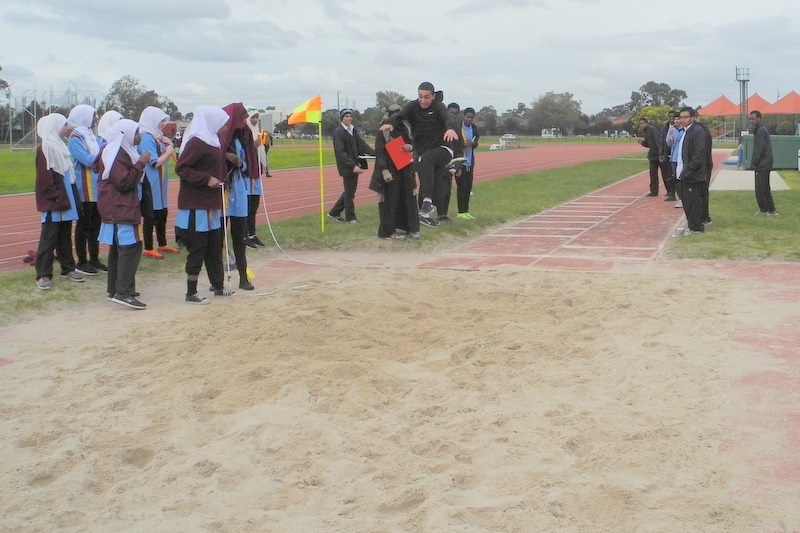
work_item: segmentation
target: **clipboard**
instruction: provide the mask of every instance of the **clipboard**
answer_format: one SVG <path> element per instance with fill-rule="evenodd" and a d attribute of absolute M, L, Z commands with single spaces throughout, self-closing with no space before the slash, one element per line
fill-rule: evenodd
<path fill-rule="evenodd" d="M 413 157 L 411 153 L 403 151 L 402 147 L 405 143 L 403 137 L 399 136 L 385 144 L 385 148 L 397 170 L 401 170 L 412 163 Z"/>

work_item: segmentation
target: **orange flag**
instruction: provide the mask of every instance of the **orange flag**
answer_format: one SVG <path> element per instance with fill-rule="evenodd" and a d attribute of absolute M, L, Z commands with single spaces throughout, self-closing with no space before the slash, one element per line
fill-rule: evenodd
<path fill-rule="evenodd" d="M 288 118 L 287 123 L 290 125 L 301 123 L 315 123 L 320 124 L 322 116 L 322 107 L 321 96 L 315 96 L 294 109 L 292 113 Z"/>

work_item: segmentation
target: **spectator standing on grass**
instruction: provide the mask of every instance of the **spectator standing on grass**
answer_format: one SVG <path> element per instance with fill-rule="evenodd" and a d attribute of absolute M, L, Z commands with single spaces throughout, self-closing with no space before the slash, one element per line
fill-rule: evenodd
<path fill-rule="evenodd" d="M 457 201 L 458 211 L 457 218 L 462 219 L 471 220 L 475 218 L 469 213 L 469 208 L 474 177 L 475 157 L 475 151 L 478 146 L 480 135 L 478 128 L 473 122 L 475 117 L 475 110 L 469 106 L 463 113 L 463 119 L 461 123 L 460 134 L 463 145 L 463 155 L 465 159 L 461 172 L 456 174 L 457 196 Z"/>
<path fill-rule="evenodd" d="M 707 179 L 707 168 L 706 138 L 704 130 L 693 122 L 697 113 L 692 107 L 685 107 L 680 110 L 680 118 L 685 132 L 679 143 L 680 156 L 677 167 L 677 173 L 679 181 L 679 193 L 682 199 L 684 212 L 687 220 L 687 226 L 681 234 L 686 236 L 704 232 L 703 217 L 703 193 L 704 183 Z"/>
<path fill-rule="evenodd" d="M 174 152 L 174 148 L 171 140 L 162 133 L 169 119 L 169 115 L 161 109 L 153 106 L 148 106 L 142 112 L 139 119 L 139 132 L 141 139 L 138 148 L 140 153 L 146 152 L 152 155 L 145 168 L 146 181 L 149 188 L 151 205 L 147 206 L 143 213 L 143 255 L 155 259 L 163 259 L 163 253 L 179 253 L 178 249 L 168 245 L 166 234 L 168 214 L 168 162 Z M 155 229 L 157 248 L 155 250 L 153 235 Z"/>
<path fill-rule="evenodd" d="M 663 129 L 662 147 L 662 151 L 660 159 L 660 167 L 662 176 L 662 180 L 666 190 L 666 196 L 664 201 L 676 201 L 675 190 L 675 183 L 671 161 L 675 130 L 675 124 L 680 114 L 675 111 L 670 111 L 669 118 Z"/>
<path fill-rule="evenodd" d="M 270 137 L 264 138 L 265 131 L 259 129 L 259 119 L 260 115 L 257 109 L 250 108 L 248 111 L 247 126 L 250 131 L 256 149 L 258 161 L 258 173 L 250 173 L 248 188 L 248 203 L 247 236 L 244 244 L 252 248 L 266 246 L 257 235 L 256 220 L 263 190 L 262 178 L 266 177 L 267 161 L 267 151 L 268 145 L 263 142 L 270 142 Z"/>
<path fill-rule="evenodd" d="M 337 201 L 328 213 L 329 217 L 340 222 L 354 223 L 358 222 L 355 210 L 354 199 L 358 184 L 358 177 L 367 167 L 366 160 L 360 159 L 358 155 L 375 155 L 374 151 L 363 139 L 353 125 L 353 113 L 351 109 L 341 109 L 340 114 L 340 122 L 333 134 L 333 148 L 339 174 L 343 181 L 343 191 Z"/>
<path fill-rule="evenodd" d="M 35 193 L 37 209 L 41 214 L 41 230 L 35 265 L 38 288 L 44 290 L 52 289 L 54 253 L 60 264 L 62 277 L 77 282 L 84 282 L 84 277 L 75 270 L 75 262 L 72 251 L 72 221 L 78 220 L 77 201 L 73 187 L 74 171 L 69 151 L 63 139 L 69 132 L 66 116 L 56 113 L 42 117 L 37 123 L 37 133 L 42 141 L 36 152 L 36 172 Z"/>
<path fill-rule="evenodd" d="M 777 216 L 778 212 L 773 201 L 770 184 L 770 174 L 773 164 L 773 155 L 770 135 L 766 126 L 761 123 L 761 111 L 755 110 L 749 113 L 749 120 L 751 124 L 751 132 L 754 137 L 754 144 L 750 170 L 755 170 L 755 195 L 759 210 L 754 214 Z"/>
<path fill-rule="evenodd" d="M 703 184 L 702 196 L 703 204 L 702 224 L 706 225 L 711 224 L 712 220 L 710 216 L 710 184 L 713 166 L 712 145 L 712 136 L 710 131 L 706 125 L 702 121 L 699 114 L 696 114 L 692 121 L 703 130 L 706 142 L 706 169 L 707 177 Z"/>
<path fill-rule="evenodd" d="M 659 168 L 659 158 L 662 152 L 661 141 L 661 135 L 657 128 L 649 123 L 646 118 L 639 119 L 639 129 L 642 136 L 638 140 L 639 144 L 649 149 L 647 156 L 649 163 L 650 191 L 646 196 L 653 197 L 658 196 L 659 188 L 659 180 L 658 176 Z"/>
<path fill-rule="evenodd" d="M 675 208 L 682 208 L 683 206 L 679 191 L 677 186 L 678 182 L 677 175 L 677 166 L 681 155 L 679 145 L 684 133 L 682 122 L 680 118 L 680 112 L 675 112 L 673 119 L 673 128 L 670 135 L 667 138 L 667 142 L 670 143 L 670 159 L 672 187 L 676 198 Z"/>
<path fill-rule="evenodd" d="M 72 132 L 69 139 L 68 148 L 73 159 L 77 187 L 80 200 L 80 205 L 78 210 L 79 218 L 75 228 L 75 246 L 77 257 L 76 270 L 85 275 L 97 275 L 99 271 L 107 271 L 107 267 L 100 261 L 98 236 L 100 228 L 100 217 L 97 209 L 98 177 L 92 170 L 100 149 L 97 137 L 92 130 L 97 120 L 96 111 L 92 106 L 81 104 L 74 107 L 68 115 L 68 124 Z"/>

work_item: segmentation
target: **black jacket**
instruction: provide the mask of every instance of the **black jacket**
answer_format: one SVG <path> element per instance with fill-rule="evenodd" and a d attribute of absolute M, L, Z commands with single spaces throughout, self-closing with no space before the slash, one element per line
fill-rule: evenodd
<path fill-rule="evenodd" d="M 417 99 L 406 104 L 402 111 L 389 119 L 388 123 L 395 127 L 403 120 L 409 121 L 414 138 L 415 152 L 420 155 L 432 149 L 442 145 L 445 131 L 449 129 L 457 131 L 456 119 L 441 102 L 433 102 L 428 109 L 422 109 Z"/>
<path fill-rule="evenodd" d="M 766 126 L 760 124 L 756 129 L 754 133 L 754 145 L 753 154 L 751 160 L 751 166 L 758 171 L 771 171 L 774 163 L 770 135 Z"/>
<path fill-rule="evenodd" d="M 681 156 L 683 161 L 683 168 L 679 179 L 684 182 L 700 182 L 708 180 L 707 163 L 707 149 L 706 134 L 703 128 L 697 124 L 693 124 L 686 129 L 683 139 Z"/>
<path fill-rule="evenodd" d="M 645 127 L 643 135 L 645 139 L 641 146 L 648 147 L 648 160 L 653 161 L 658 161 L 660 155 L 663 155 L 663 150 L 660 131 L 654 126 L 648 123 Z"/>
<path fill-rule="evenodd" d="M 363 161 L 358 159 L 358 155 L 375 155 L 374 151 L 359 134 L 357 128 L 354 127 L 352 136 L 340 123 L 335 130 L 333 134 L 333 147 L 339 175 L 343 177 L 353 177 L 358 175 L 353 171 L 356 166 L 364 168 Z"/>

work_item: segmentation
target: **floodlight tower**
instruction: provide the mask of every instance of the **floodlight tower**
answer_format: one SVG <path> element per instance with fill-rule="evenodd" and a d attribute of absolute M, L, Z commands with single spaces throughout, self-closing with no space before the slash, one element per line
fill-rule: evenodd
<path fill-rule="evenodd" d="M 739 132 L 738 140 L 741 144 L 742 138 L 742 132 L 744 131 L 748 113 L 747 103 L 748 97 L 748 86 L 750 78 L 749 72 L 749 68 L 744 68 L 736 67 L 736 79 L 739 83 L 740 89 L 740 114 L 741 126 Z"/>

